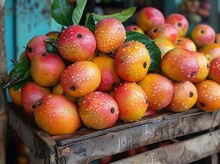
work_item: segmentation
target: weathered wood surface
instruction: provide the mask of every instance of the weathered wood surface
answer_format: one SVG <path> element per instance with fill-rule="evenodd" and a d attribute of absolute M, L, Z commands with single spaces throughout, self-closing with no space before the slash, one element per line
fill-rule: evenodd
<path fill-rule="evenodd" d="M 4 91 L 1 86 L 0 91 L 0 153 L 0 162 L 1 164 L 5 164 L 6 162 L 6 144 L 7 126 L 7 117 L 6 102 L 5 91 Z M 5 1 L 4 0 L 0 0 L 0 86 L 6 77 L 7 73 L 6 60 L 5 41 L 5 35 L 4 16 L 4 5 Z"/>
<path fill-rule="evenodd" d="M 115 154 L 137 147 L 150 144 L 169 139 L 174 138 L 188 134 L 205 130 L 210 129 L 219 125 L 220 115 L 220 111 L 212 113 L 202 113 L 195 115 L 191 115 L 183 117 L 169 117 L 164 119 L 164 120 L 147 124 L 109 133 L 104 135 L 80 141 L 63 146 L 57 146 L 58 161 L 65 157 L 66 163 L 70 164 L 74 162 L 77 163 L 85 163 L 92 160 L 113 154 Z"/>
<path fill-rule="evenodd" d="M 153 164 L 184 164 L 193 162 L 219 152 L 220 150 L 220 129 L 218 129 L 218 130 L 207 133 L 194 138 L 193 138 L 166 146 L 155 149 L 139 154 L 135 156 L 124 159 L 114 162 L 111 163 L 114 164 L 138 164 L 142 163 Z M 214 162 L 217 164 L 215 158 L 215 161 L 211 161 Z"/>
<path fill-rule="evenodd" d="M 59 163 L 65 162 L 66 164 L 79 163 L 85 163 L 102 157 L 119 153 L 133 148 L 142 146 L 185 135 L 213 128 L 219 126 L 220 116 L 220 110 L 212 113 L 206 113 L 196 109 L 187 112 L 174 114 L 171 115 L 167 114 L 161 115 L 157 117 L 148 118 L 144 118 L 138 122 L 127 124 L 120 122 L 113 127 L 108 129 L 99 131 L 89 130 L 88 129 L 77 132 L 74 136 L 70 135 L 54 136 L 50 136 L 43 132 L 34 125 L 33 122 L 28 121 L 20 110 L 11 104 L 9 104 L 9 124 L 16 130 L 23 140 L 26 145 L 30 148 L 33 154 L 37 156 L 38 159 L 44 158 L 52 163 L 56 163 L 56 159 Z M 127 128 L 121 128 L 125 126 Z"/>
<path fill-rule="evenodd" d="M 122 130 L 134 127 L 139 126 L 150 123 L 154 122 L 158 122 L 162 120 L 174 117 L 185 117 L 191 115 L 196 115 L 202 112 L 203 111 L 196 109 L 198 108 L 194 108 L 184 113 L 175 113 L 175 114 L 168 111 L 164 111 L 163 113 L 151 116 L 144 117 L 140 120 L 136 122 L 130 123 L 125 124 L 125 123 L 119 120 L 120 121 L 117 121 L 113 128 L 110 128 L 99 131 L 90 129 L 80 130 L 73 134 L 62 136 L 64 135 L 58 136 L 53 136 L 53 139 L 55 139 L 58 145 L 64 145 L 75 142 L 79 141 L 84 140 L 95 137 Z"/>
<path fill-rule="evenodd" d="M 22 112 L 22 108 L 18 107 L 11 103 L 10 102 L 8 106 L 9 120 L 9 124 L 17 133 L 21 138 L 26 146 L 30 149 L 31 156 L 31 160 L 33 163 L 42 164 L 49 163 L 45 161 L 50 161 L 50 163 L 51 164 L 56 163 L 55 160 L 54 150 L 55 142 L 49 135 L 38 130 L 38 128 L 33 124 L 33 120 L 27 118 L 27 116 Z"/>
<path fill-rule="evenodd" d="M 5 1 L 4 0 L 0 0 L 0 85 L 4 79 L 5 79 L 7 70 L 6 63 L 5 41 L 5 35 L 4 16 L 5 18 L 4 11 L 4 5 Z"/>

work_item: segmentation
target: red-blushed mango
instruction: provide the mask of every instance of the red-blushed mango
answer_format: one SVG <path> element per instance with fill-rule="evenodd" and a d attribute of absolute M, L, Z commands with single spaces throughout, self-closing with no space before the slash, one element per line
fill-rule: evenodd
<path fill-rule="evenodd" d="M 28 59 L 31 61 L 33 57 L 37 54 L 41 53 L 45 53 L 46 51 L 46 45 L 45 40 L 49 38 L 48 36 L 43 35 L 39 35 L 34 37 L 27 43 L 25 50 L 25 53 Z"/>
<path fill-rule="evenodd" d="M 65 92 L 72 96 L 76 97 L 80 97 L 85 95 L 91 92 L 96 90 L 100 84 L 101 80 L 101 73 L 97 65 L 96 65 L 90 61 L 79 61 L 74 63 L 73 63 L 66 68 L 61 75 L 60 82 L 62 87 Z"/>
<path fill-rule="evenodd" d="M 142 28 L 136 25 L 130 25 L 125 28 L 127 31 L 132 31 L 142 33 L 140 34 L 145 34 L 145 33 Z"/>
<path fill-rule="evenodd" d="M 165 38 L 157 38 L 153 40 L 156 45 L 157 45 L 161 52 L 161 59 L 165 54 L 165 53 L 174 48 L 175 47 L 173 43 L 169 40 Z"/>
<path fill-rule="evenodd" d="M 101 55 L 103 56 L 98 56 L 94 57 L 91 61 L 95 64 L 97 65 L 100 70 L 101 74 L 101 81 L 99 87 L 98 86 L 97 90 L 102 91 L 109 91 L 113 89 L 119 84 L 120 80 L 119 76 L 116 73 L 114 66 L 114 59 L 106 55 Z"/>
<path fill-rule="evenodd" d="M 160 64 L 162 72 L 168 77 L 173 80 L 176 81 L 191 81 L 194 79 L 198 72 L 199 66 L 198 62 L 195 56 L 191 51 L 186 50 L 182 48 L 174 48 L 166 53 L 163 57 Z"/>
<path fill-rule="evenodd" d="M 8 89 L 9 95 L 13 103 L 14 103 L 19 106 L 22 106 L 21 93 L 21 88 L 20 88 L 16 90 L 13 89 L 13 86 L 9 86 Z"/>
<path fill-rule="evenodd" d="M 173 82 L 174 86 L 174 94 L 172 100 L 168 106 L 167 105 L 167 109 L 168 109 L 175 112 L 183 112 L 188 110 L 192 108 L 195 104 L 197 100 L 198 96 L 197 90 L 194 84 L 188 81 L 184 81 L 182 82 Z"/>
<path fill-rule="evenodd" d="M 115 88 L 113 97 L 116 101 L 119 107 L 119 112 L 120 110 L 119 117 L 120 119 L 125 122 L 132 122 L 140 120 L 145 114 L 147 110 L 149 105 L 147 96 L 145 92 L 140 86 L 135 83 L 123 82 L 124 83 L 120 83 L 120 85 Z"/>
<path fill-rule="evenodd" d="M 173 95 L 174 91 L 174 87 L 172 81 L 167 78 L 166 77 L 159 74 L 153 73 L 149 73 L 140 81 L 137 84 L 142 87 L 142 88 L 145 92 L 147 95 L 149 102 L 149 110 L 160 110 L 164 108 L 171 102 Z"/>
<path fill-rule="evenodd" d="M 65 92 L 62 87 L 61 83 L 58 83 L 58 84 L 52 87 L 52 94 L 62 94 L 63 95 L 71 101 L 75 103 L 77 101 L 77 97 L 74 97 Z"/>
<path fill-rule="evenodd" d="M 165 18 L 162 12 L 156 8 L 152 7 L 145 7 L 143 8 L 142 8 L 139 12 L 137 16 L 137 25 L 139 26 L 146 32 L 153 27 L 156 26 L 160 25 L 165 23 Z"/>
<path fill-rule="evenodd" d="M 198 49 L 199 48 L 200 48 L 208 44 L 214 43 L 215 39 L 215 34 L 216 34 L 214 30 L 210 25 L 204 24 L 200 24 L 196 25 L 192 30 L 191 33 L 191 38 L 196 45 Z"/>
<path fill-rule="evenodd" d="M 204 53 L 208 59 L 210 61 L 215 58 L 218 57 L 220 57 L 220 44 L 218 43 L 213 43 L 205 45 L 198 50 L 200 52 Z"/>
<path fill-rule="evenodd" d="M 196 87 L 198 92 L 198 99 L 196 103 L 196 105 L 198 108 L 207 112 L 212 112 L 220 109 L 220 85 L 216 82 L 212 80 L 204 79 L 206 80 L 204 80 L 200 82 L 195 84 Z"/>
<path fill-rule="evenodd" d="M 176 43 L 179 37 L 178 30 L 174 25 L 165 23 L 165 24 L 160 25 L 152 27 L 151 29 L 147 31 L 146 35 L 152 39 L 155 40 L 153 39 L 160 38 L 165 38 L 169 40 L 174 44 Z"/>
<path fill-rule="evenodd" d="M 143 43 L 142 43 L 138 41 L 129 41 L 120 46 L 116 53 L 115 58 L 115 70 L 119 77 L 125 81 L 131 82 L 135 82 L 139 81 L 144 78 L 147 73 L 150 66 L 150 55 L 148 50 Z"/>
<path fill-rule="evenodd" d="M 61 55 L 67 60 L 71 62 L 81 61 L 86 60 L 93 56 L 96 49 L 96 41 L 94 36 L 92 32 L 87 28 L 83 26 L 79 25 L 70 25 L 72 26 L 68 26 L 65 30 L 63 30 L 58 39 L 58 49 Z"/>
<path fill-rule="evenodd" d="M 174 46 L 176 47 L 174 48 L 183 48 L 189 51 L 191 51 L 196 52 L 197 50 L 195 43 L 190 39 L 188 38 L 183 37 L 179 38 L 177 42 Z"/>
<path fill-rule="evenodd" d="M 84 124 L 88 127 L 94 129 L 105 129 L 111 127 L 115 124 L 118 119 L 119 115 L 119 108 L 117 103 L 111 96 L 106 93 L 99 91 L 94 91 L 96 92 L 91 92 L 83 97 L 80 102 L 79 105 L 79 111 L 80 117 Z"/>
<path fill-rule="evenodd" d="M 46 95 L 51 93 L 51 90 L 48 88 L 42 87 L 37 84 L 33 81 L 31 81 L 23 86 L 21 90 L 21 99 L 24 113 L 28 115 L 31 118 L 33 118 L 33 113 L 39 100 Z"/>
<path fill-rule="evenodd" d="M 124 26 L 118 19 L 114 18 L 105 18 L 103 19 L 97 23 L 94 34 L 96 39 L 97 45 L 97 49 L 102 52 L 106 53 L 110 53 L 118 49 L 119 46 L 125 41 L 126 35 L 126 31 Z"/>
<path fill-rule="evenodd" d="M 36 54 L 32 59 L 30 69 L 31 75 L 34 81 L 39 85 L 45 87 L 51 87 L 59 83 L 61 74 L 65 69 L 66 67 L 64 62 L 62 58 L 56 54 L 46 52 L 44 53 Z"/>
<path fill-rule="evenodd" d="M 208 75 L 208 79 L 210 79 L 214 81 L 215 81 L 220 84 L 220 57 L 216 58 L 214 58 L 210 63 L 210 70 Z"/>
<path fill-rule="evenodd" d="M 181 37 L 185 36 L 188 30 L 189 24 L 187 19 L 183 14 L 177 13 L 173 13 L 169 15 L 165 18 L 165 23 L 168 23 L 174 25 L 178 30 L 179 36 Z"/>
<path fill-rule="evenodd" d="M 48 36 L 50 38 L 57 40 L 59 38 L 60 32 L 58 31 L 51 31 L 47 33 L 46 36 Z"/>
<path fill-rule="evenodd" d="M 79 115 L 77 106 L 64 96 L 59 94 L 49 94 L 40 99 L 36 108 L 34 111 L 34 118 L 36 125 L 47 133 L 51 135 L 71 134 L 78 130 L 81 124 L 81 121 Z"/>
<path fill-rule="evenodd" d="M 198 72 L 195 77 L 195 78 L 191 80 L 191 82 L 196 83 L 206 79 L 209 73 L 209 69 L 210 65 L 208 60 L 204 54 L 199 52 L 193 52 L 193 53 L 195 56 L 198 62 L 199 66 Z"/>

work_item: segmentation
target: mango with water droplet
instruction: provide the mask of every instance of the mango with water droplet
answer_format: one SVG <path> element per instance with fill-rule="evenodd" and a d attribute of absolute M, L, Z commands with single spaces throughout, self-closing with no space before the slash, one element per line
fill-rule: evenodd
<path fill-rule="evenodd" d="M 188 32 L 189 23 L 187 19 L 183 14 L 177 13 L 172 13 L 168 15 L 165 19 L 165 23 L 171 24 L 175 26 L 178 30 L 179 36 L 181 37 L 186 36 L 187 30 Z"/>
<path fill-rule="evenodd" d="M 119 46 L 125 41 L 126 35 L 126 31 L 124 26 L 118 19 L 114 18 L 105 18 L 103 19 L 97 23 L 94 34 L 96 39 L 97 45 L 97 49 L 102 52 L 106 53 L 110 53 L 118 49 Z"/>
<path fill-rule="evenodd" d="M 96 90 L 99 86 L 101 81 L 101 73 L 97 65 L 90 61 L 79 61 L 74 63 L 73 63 L 66 68 L 61 75 L 60 82 L 62 87 L 65 92 L 74 97 L 80 97 L 85 95 L 91 92 Z"/>
<path fill-rule="evenodd" d="M 79 111 L 80 117 L 85 125 L 90 128 L 97 129 L 105 129 L 111 127 L 115 124 L 118 119 L 119 113 L 119 108 L 117 103 L 111 96 L 106 93 L 99 91 L 94 91 L 96 92 L 91 92 L 83 97 L 80 102 L 79 105 Z"/>
<path fill-rule="evenodd" d="M 210 63 L 210 70 L 208 75 L 208 79 L 210 79 L 214 81 L 215 81 L 220 84 L 220 57 L 216 58 L 214 58 Z"/>
<path fill-rule="evenodd" d="M 78 130 L 81 124 L 81 121 L 79 115 L 77 106 L 72 102 L 64 96 L 59 94 L 48 94 L 42 98 L 39 102 L 34 111 L 34 119 L 37 126 L 47 133 L 51 135 L 56 135 L 69 134 L 73 133 Z"/>
<path fill-rule="evenodd" d="M 35 55 L 32 59 L 30 69 L 31 75 L 34 81 L 39 85 L 45 87 L 52 87 L 57 84 L 59 83 L 61 74 L 64 70 L 66 66 L 62 58 L 59 56 L 53 53 L 49 53 L 45 52 L 46 53 L 40 53 Z"/>
<path fill-rule="evenodd" d="M 207 44 L 201 47 L 198 51 L 205 54 L 209 61 L 210 61 L 214 59 L 215 58 L 220 57 L 220 43 L 209 43 L 211 44 Z"/>
<path fill-rule="evenodd" d="M 96 48 L 96 42 L 95 38 L 93 34 L 89 29 L 84 26 L 80 25 L 71 25 L 73 26 L 69 26 L 64 30 L 63 30 L 58 39 L 58 49 L 61 55 L 67 60 L 71 62 L 81 61 L 86 60 L 93 56 L 95 52 Z"/>
<path fill-rule="evenodd" d="M 146 32 L 152 28 L 152 27 L 166 23 L 165 22 L 165 18 L 162 12 L 156 8 L 154 7 L 145 7 L 143 8 L 138 12 L 137 17 L 137 25 L 139 26 Z"/>
<path fill-rule="evenodd" d="M 220 85 L 216 82 L 212 80 L 204 79 L 206 80 L 204 80 L 200 82 L 195 84 L 196 87 L 198 92 L 198 99 L 196 103 L 196 106 L 200 109 L 208 112 L 212 112 L 220 109 Z"/>
<path fill-rule="evenodd" d="M 28 115 L 31 118 L 33 118 L 33 113 L 38 102 L 41 98 L 50 93 L 51 93 L 51 90 L 48 88 L 39 86 L 38 84 L 33 81 L 31 81 L 23 86 L 21 90 L 21 99 L 23 107 L 23 109 L 24 113 Z"/>
<path fill-rule="evenodd" d="M 179 37 L 178 29 L 173 25 L 172 24 L 164 23 L 164 24 L 152 27 L 151 29 L 147 31 L 146 35 L 152 39 L 155 40 L 153 39 L 159 38 L 163 38 L 167 39 L 173 43 L 174 44 L 176 43 Z"/>
<path fill-rule="evenodd" d="M 113 89 L 120 83 L 120 79 L 118 75 L 116 73 L 114 66 L 114 58 L 112 58 L 106 55 L 100 55 L 102 56 L 97 56 L 91 60 L 93 63 L 97 65 L 101 73 L 101 81 L 99 87 L 98 86 L 97 90 L 102 91 L 109 91 Z"/>
<path fill-rule="evenodd" d="M 25 48 L 25 53 L 28 59 L 31 61 L 33 57 L 37 54 L 41 53 L 45 53 L 46 51 L 46 45 L 45 40 L 49 38 L 48 36 L 42 35 L 38 35 L 34 37 L 29 40 Z"/>
<path fill-rule="evenodd" d="M 183 112 L 188 110 L 192 108 L 195 104 L 197 100 L 198 96 L 197 90 L 195 86 L 192 82 L 188 81 L 185 81 L 181 82 L 173 82 L 174 88 L 174 94 L 172 99 L 170 103 L 167 107 L 167 109 L 168 109 L 175 112 Z"/>
<path fill-rule="evenodd" d="M 195 56 L 191 51 L 186 50 L 182 48 L 174 48 L 166 53 L 161 60 L 160 66 L 163 74 L 169 78 L 175 81 L 191 81 L 194 79 L 198 72 L 199 66 L 198 62 Z"/>
<path fill-rule="evenodd" d="M 129 41 L 120 46 L 116 53 L 115 58 L 115 66 L 116 72 L 121 79 L 128 82 L 136 82 L 142 80 L 148 72 L 148 70 L 150 66 L 150 57 L 148 49 L 146 48 L 144 44 L 138 41 Z"/>
<path fill-rule="evenodd" d="M 191 80 L 191 82 L 196 83 L 206 79 L 209 73 L 210 67 L 210 66 L 209 62 L 207 58 L 203 53 L 197 52 L 193 52 L 193 53 L 195 56 L 199 65 L 198 73 L 196 74 L 195 78 Z"/>
<path fill-rule="evenodd" d="M 124 82 L 115 88 L 113 96 L 117 103 L 118 104 L 120 113 L 119 112 L 119 117 L 122 121 L 127 122 L 134 122 L 140 120 L 145 114 L 148 108 L 149 104 L 148 98 L 146 93 L 145 92 L 140 86 L 133 82 L 134 83 L 128 82 Z"/>
<path fill-rule="evenodd" d="M 160 110 L 165 108 L 171 101 L 173 96 L 174 90 L 173 82 L 171 80 L 164 76 L 159 74 L 153 73 L 149 73 L 140 81 L 137 84 L 142 87 L 145 92 L 146 92 L 149 102 L 149 110 Z"/>

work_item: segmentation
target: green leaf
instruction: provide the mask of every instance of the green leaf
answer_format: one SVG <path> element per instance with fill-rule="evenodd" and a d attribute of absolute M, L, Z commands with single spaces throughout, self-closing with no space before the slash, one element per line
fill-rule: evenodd
<path fill-rule="evenodd" d="M 65 26 L 71 25 L 73 24 L 72 19 L 72 15 L 74 8 L 74 6 L 67 2 L 69 1 L 66 0 L 53 0 L 53 2 L 51 6 L 51 17 L 58 23 Z"/>
<path fill-rule="evenodd" d="M 29 70 L 30 66 L 30 62 L 25 55 L 22 60 L 17 62 L 15 62 L 15 65 L 13 69 L 12 69 L 7 77 L 7 78 L 3 84 L 3 88 L 5 88 L 14 84 L 18 82 L 18 81 L 22 81 L 20 79 L 24 78 Z"/>
<path fill-rule="evenodd" d="M 76 2 L 76 6 L 74 10 L 73 9 L 72 18 L 73 25 L 78 25 L 80 21 L 84 11 L 85 5 L 86 7 L 87 0 L 77 0 Z"/>
<path fill-rule="evenodd" d="M 145 45 L 148 50 L 150 54 L 151 62 L 149 69 L 149 72 L 155 71 L 159 66 L 160 65 L 161 57 L 161 52 L 157 45 L 148 37 L 146 35 L 136 32 L 131 31 L 127 31 L 126 34 L 126 38 L 125 42 L 133 40 L 139 41 Z"/>
<path fill-rule="evenodd" d="M 45 40 L 46 46 L 46 52 L 52 53 L 59 54 L 58 47 L 58 40 L 50 38 L 49 38 Z"/>
<path fill-rule="evenodd" d="M 31 81 L 32 81 L 31 73 L 30 72 L 30 68 L 23 77 L 17 81 L 16 80 L 16 84 L 15 82 L 12 87 L 13 87 L 13 90 L 16 90 L 22 87 L 27 83 Z"/>
<path fill-rule="evenodd" d="M 113 14 L 108 15 L 104 15 L 93 13 L 91 13 L 95 21 L 99 21 L 105 18 L 116 18 L 122 22 L 124 22 L 131 17 L 134 13 L 136 9 L 137 8 L 133 6 L 131 7 L 130 7 L 126 9 L 125 9 L 121 12 Z"/>
<path fill-rule="evenodd" d="M 94 19 L 94 18 L 91 13 L 87 13 L 86 17 L 85 26 L 86 27 L 90 29 L 90 31 L 94 32 L 95 30 L 96 23 L 97 23 Z"/>

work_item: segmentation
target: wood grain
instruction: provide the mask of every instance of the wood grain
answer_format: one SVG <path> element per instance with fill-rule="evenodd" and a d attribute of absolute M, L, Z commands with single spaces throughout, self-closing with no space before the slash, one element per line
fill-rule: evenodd
<path fill-rule="evenodd" d="M 193 162 L 219 152 L 220 150 L 220 129 L 218 129 L 218 130 L 201 135 L 197 137 L 193 138 L 160 148 L 155 149 L 142 153 L 132 157 L 114 162 L 111 163 L 113 164 L 137 164 L 141 163 L 154 164 L 184 164 Z M 212 161 L 215 162 L 217 161 Z"/>
<path fill-rule="evenodd" d="M 5 27 L 4 22 L 5 18 L 4 11 L 4 0 L 0 0 L 0 37 L 1 35 L 0 40 L 0 85 L 6 77 L 7 70 L 6 63 L 6 59 L 5 42 Z"/>
<path fill-rule="evenodd" d="M 7 126 L 7 115 L 5 91 L 1 86 L 0 91 L 0 153 L 0 162 L 1 164 L 5 164 L 6 162 L 6 144 Z M 5 28 L 4 23 L 5 19 L 4 14 L 4 5 L 5 1 L 4 0 L 0 0 L 0 86 L 6 77 L 7 70 L 6 63 L 6 59 L 5 42 Z"/>
<path fill-rule="evenodd" d="M 63 146 L 57 146 L 57 151 L 58 159 L 65 157 L 66 163 L 83 163 L 106 156 L 116 154 L 137 147 L 150 144 L 177 137 L 213 128 L 219 125 L 220 115 L 220 111 L 210 113 L 202 113 L 195 115 L 191 115 L 183 117 L 170 117 L 167 119 L 138 126 L 133 127 L 118 131 L 113 131 L 107 134 L 76 142 Z"/>

